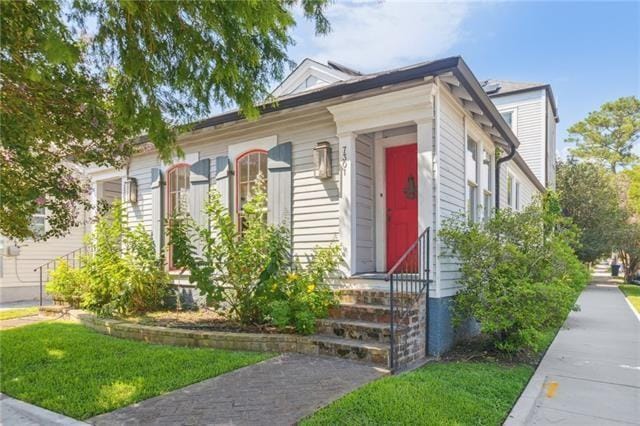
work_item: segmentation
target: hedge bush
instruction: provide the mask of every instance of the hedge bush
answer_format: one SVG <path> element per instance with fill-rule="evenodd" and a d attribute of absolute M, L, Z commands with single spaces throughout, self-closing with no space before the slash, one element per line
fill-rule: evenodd
<path fill-rule="evenodd" d="M 67 261 L 61 260 L 56 267 L 51 273 L 50 281 L 46 284 L 46 292 L 51 295 L 55 299 L 63 302 L 73 307 L 79 307 L 86 287 L 87 280 L 82 270 L 76 268 L 72 268 Z"/>
<path fill-rule="evenodd" d="M 588 269 L 580 263 L 571 247 L 578 240 L 575 228 L 562 216 L 556 195 L 550 192 L 520 213 L 509 209 L 499 211 L 484 223 L 470 223 L 463 218 L 448 219 L 439 234 L 446 247 L 445 255 L 455 257 L 460 263 L 462 288 L 454 298 L 454 319 L 457 325 L 470 317 L 478 320 L 482 332 L 489 336 L 493 344 L 498 350 L 511 353 L 528 350 L 539 351 L 544 332 L 551 328 L 560 326 L 570 310 L 574 308 L 575 299 L 589 279 Z"/>

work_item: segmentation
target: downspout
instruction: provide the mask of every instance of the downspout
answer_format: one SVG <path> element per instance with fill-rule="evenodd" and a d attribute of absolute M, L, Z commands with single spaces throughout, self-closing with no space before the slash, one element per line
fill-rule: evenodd
<path fill-rule="evenodd" d="M 509 152 L 506 156 L 498 158 L 496 161 L 495 174 L 495 209 L 498 210 L 500 209 L 500 165 L 504 162 L 511 160 L 515 156 L 516 152 L 516 148 L 514 144 L 510 141 L 508 141 L 509 145 Z"/>

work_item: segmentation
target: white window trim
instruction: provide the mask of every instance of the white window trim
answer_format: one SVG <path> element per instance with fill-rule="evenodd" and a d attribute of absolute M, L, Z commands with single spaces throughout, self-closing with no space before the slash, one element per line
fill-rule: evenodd
<path fill-rule="evenodd" d="M 163 175 L 164 174 L 166 175 L 167 170 L 176 164 L 181 163 L 192 165 L 199 161 L 200 157 L 199 152 L 195 152 L 191 153 L 185 154 L 184 158 L 180 158 L 175 155 L 169 163 L 162 162 Z"/>
<path fill-rule="evenodd" d="M 43 213 L 34 213 L 31 217 L 32 221 L 34 217 L 38 216 L 43 218 L 43 224 L 42 235 L 35 235 L 37 237 L 44 235 L 49 229 L 47 217 L 48 210 L 45 207 Z M 34 229 L 34 234 L 35 234 L 35 230 Z"/>
<path fill-rule="evenodd" d="M 237 158 L 248 151 L 261 149 L 268 152 L 271 149 L 277 145 L 278 139 L 277 135 L 274 135 L 266 137 L 247 141 L 233 144 L 228 146 L 228 156 L 232 168 L 235 168 L 235 163 Z"/>
<path fill-rule="evenodd" d="M 488 217 L 485 213 L 486 209 L 484 202 L 486 194 L 490 196 L 488 197 L 489 203 L 488 208 L 491 210 L 494 206 L 495 180 L 495 151 L 493 148 L 483 144 L 481 151 L 482 154 L 481 159 L 480 170 L 482 170 L 482 165 L 484 161 L 484 152 L 488 153 L 490 157 L 490 161 L 488 173 L 489 186 L 485 187 L 486 183 L 482 178 L 482 174 L 480 171 L 481 191 L 482 198 L 479 208 L 482 214 L 481 220 L 486 221 Z"/>
<path fill-rule="evenodd" d="M 505 188 L 507 191 L 507 203 L 508 207 L 515 211 L 520 211 L 522 206 L 521 197 L 521 182 L 512 171 L 507 171 L 507 184 L 505 184 Z M 512 180 L 511 195 L 511 203 L 509 203 L 509 192 L 508 182 L 509 176 Z"/>
<path fill-rule="evenodd" d="M 507 206 L 513 210 L 514 198 L 513 196 L 515 184 L 515 179 L 514 175 L 510 172 L 508 170 L 505 183 L 505 187 L 506 195 Z M 511 180 L 512 184 L 510 189 L 509 185 L 509 180 Z"/>
<path fill-rule="evenodd" d="M 518 108 L 516 107 L 512 107 L 508 108 L 499 108 L 498 110 L 500 114 L 507 113 L 511 113 L 512 115 L 511 119 L 512 121 L 511 128 L 513 132 L 513 133 L 517 135 L 518 127 Z"/>
<path fill-rule="evenodd" d="M 468 217 L 468 210 L 469 196 L 468 189 L 471 184 L 475 187 L 475 210 L 473 213 L 473 222 L 478 222 L 480 219 L 480 209 L 481 203 L 479 198 L 482 193 L 481 182 L 480 183 L 481 175 L 481 155 L 484 144 L 481 137 L 479 139 L 475 131 L 468 131 L 466 117 L 465 119 L 465 128 L 464 151 L 464 165 L 465 193 L 465 202 L 464 207 L 465 213 Z M 469 139 L 473 140 L 476 145 L 476 157 L 475 178 L 475 182 L 467 179 L 467 161 L 468 143 Z"/>

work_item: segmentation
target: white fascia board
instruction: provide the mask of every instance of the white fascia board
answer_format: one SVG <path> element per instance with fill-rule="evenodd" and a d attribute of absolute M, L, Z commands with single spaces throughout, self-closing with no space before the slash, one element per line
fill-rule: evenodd
<path fill-rule="evenodd" d="M 316 62 L 307 58 L 287 77 L 283 81 L 271 94 L 275 97 L 280 97 L 288 94 L 292 92 L 310 76 L 314 76 L 320 80 L 324 81 L 328 84 L 353 78 L 354 77 L 341 71 L 337 70 Z"/>

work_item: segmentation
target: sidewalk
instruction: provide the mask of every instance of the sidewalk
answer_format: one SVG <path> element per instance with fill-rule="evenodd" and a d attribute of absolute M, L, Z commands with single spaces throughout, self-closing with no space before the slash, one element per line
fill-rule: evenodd
<path fill-rule="evenodd" d="M 17 400 L 0 393 L 0 425 L 9 426 L 39 426 L 43 425 L 76 426 L 88 425 L 87 424 L 65 416 L 25 402 Z"/>
<path fill-rule="evenodd" d="M 601 266 L 594 275 L 591 285 L 584 290 L 578 300 L 581 310 L 571 313 L 541 362 L 530 382 L 511 412 L 504 425 L 546 425 L 551 424 L 574 425 L 587 425 L 640 424 L 640 322 L 613 281 L 608 278 L 608 271 Z"/>

